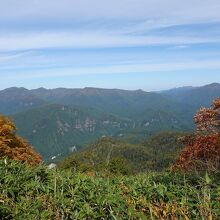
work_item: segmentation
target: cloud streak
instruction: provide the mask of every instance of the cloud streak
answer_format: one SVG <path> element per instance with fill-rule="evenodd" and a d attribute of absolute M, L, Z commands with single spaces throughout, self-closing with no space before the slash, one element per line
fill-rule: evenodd
<path fill-rule="evenodd" d="M 196 44 L 207 43 L 220 43 L 220 38 L 214 37 L 209 37 L 177 36 L 153 36 L 149 35 L 147 36 L 119 35 L 100 32 L 43 32 L 41 33 L 22 33 L 10 35 L 0 35 L 0 51 L 5 51 L 28 50 L 39 49 L 78 48 L 100 48 L 123 47 L 145 46 L 156 45 Z"/>
<path fill-rule="evenodd" d="M 187 0 L 182 3 L 177 0 L 168 0 L 164 1 L 160 0 L 114 0 L 110 1 L 94 0 L 84 0 L 80 1 L 74 0 L 49 0 L 45 1 L 41 0 L 9 0 L 0 2 L 0 51 L 9 51 L 39 49 L 70 48 L 88 48 L 129 47 L 155 45 L 179 45 L 209 43 L 219 43 L 220 39 L 219 27 L 220 25 L 220 0 L 209 0 L 205 1 L 197 0 Z M 172 31 L 179 27 L 193 24 L 215 24 L 216 28 L 207 32 L 201 31 L 197 34 L 194 27 L 178 32 Z"/>
<path fill-rule="evenodd" d="M 20 79 L 18 80 L 25 79 L 32 79 L 39 78 L 43 79 L 45 78 L 50 79 L 59 77 L 76 76 L 80 75 L 83 76 L 90 75 L 120 74 L 137 73 L 145 74 L 149 74 L 157 72 L 165 72 L 163 73 L 175 71 L 200 70 L 220 70 L 220 59 L 218 60 L 197 61 L 189 62 L 162 63 L 144 64 L 136 64 L 118 65 L 114 65 L 102 67 L 98 67 L 64 68 L 59 68 L 51 69 L 37 70 L 29 72 L 22 72 L 15 74 L 7 74 L 1 77 L 4 79 L 11 80 Z"/>

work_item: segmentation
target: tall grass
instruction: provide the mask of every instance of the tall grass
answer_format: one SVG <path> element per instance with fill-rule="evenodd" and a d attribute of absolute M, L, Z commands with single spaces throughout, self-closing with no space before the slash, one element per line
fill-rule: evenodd
<path fill-rule="evenodd" d="M 4 160 L 0 160 L 0 219 L 43 219 L 47 220 L 74 219 L 220 219 L 220 178 L 219 174 L 211 175 L 205 174 L 204 178 L 199 175 L 186 175 L 168 172 L 143 174 L 135 176 L 118 176 L 104 177 L 100 175 L 90 175 L 68 170 L 49 170 L 44 166 L 31 167 L 27 165 L 12 161 Z"/>

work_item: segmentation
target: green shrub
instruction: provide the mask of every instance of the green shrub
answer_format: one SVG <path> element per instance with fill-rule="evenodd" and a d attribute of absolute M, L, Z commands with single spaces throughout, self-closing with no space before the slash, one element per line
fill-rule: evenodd
<path fill-rule="evenodd" d="M 195 174 L 186 175 L 179 173 L 161 172 L 163 173 L 152 173 L 129 176 L 118 175 L 105 177 L 101 176 L 99 173 L 91 175 L 77 172 L 72 169 L 62 170 L 56 169 L 50 170 L 44 166 L 31 167 L 26 164 L 22 164 L 18 162 L 4 160 L 0 160 L 0 219 L 40 219 L 44 220 L 77 219 L 220 219 L 220 178 L 219 174 L 206 174 L 202 176 Z M 124 161 L 115 159 L 111 166 L 115 172 L 115 165 L 118 161 L 123 165 Z M 119 169 L 119 173 L 128 171 Z"/>

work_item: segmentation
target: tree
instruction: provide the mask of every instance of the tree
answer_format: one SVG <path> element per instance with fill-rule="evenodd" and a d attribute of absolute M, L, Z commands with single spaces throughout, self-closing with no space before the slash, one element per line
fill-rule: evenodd
<path fill-rule="evenodd" d="M 111 159 L 109 163 L 106 167 L 107 167 L 107 171 L 108 169 L 112 174 L 119 175 L 117 174 L 127 175 L 132 174 L 132 170 L 130 165 L 127 160 L 123 157 L 117 156 L 119 157 L 115 157 Z"/>
<path fill-rule="evenodd" d="M 211 108 L 201 108 L 197 113 L 194 118 L 196 126 L 195 132 L 191 135 L 185 136 L 182 140 L 185 145 L 184 149 L 172 169 L 192 170 L 197 169 L 195 170 L 216 169 L 220 169 L 220 98 L 213 101 Z"/>
<path fill-rule="evenodd" d="M 41 156 L 37 153 L 34 150 L 30 144 L 25 140 L 17 135 L 16 134 L 16 128 L 12 121 L 8 118 L 1 115 L 0 116 L 0 158 L 7 157 L 11 159 L 23 161 L 25 161 L 29 164 L 33 165 L 38 164 L 42 161 Z"/>

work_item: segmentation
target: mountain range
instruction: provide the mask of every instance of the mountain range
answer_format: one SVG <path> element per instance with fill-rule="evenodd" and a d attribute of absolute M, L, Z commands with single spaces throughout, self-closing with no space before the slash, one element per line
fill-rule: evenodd
<path fill-rule="evenodd" d="M 139 143 L 154 134 L 165 131 L 190 131 L 193 127 L 193 116 L 198 109 L 202 106 L 209 106 L 214 98 L 220 97 L 220 84 L 215 83 L 199 87 L 185 87 L 157 92 L 146 92 L 142 90 L 128 91 L 130 90 L 92 88 L 76 89 L 56 88 L 58 89 L 48 89 L 42 88 L 30 90 L 23 88 L 13 87 L 0 91 L 0 113 L 11 116 L 12 117 L 18 129 L 18 133 L 29 140 L 29 141 L 43 157 L 47 161 L 60 155 L 64 156 L 75 150 L 83 148 L 98 137 L 109 136 L 121 139 L 125 139 L 133 143 Z"/>

